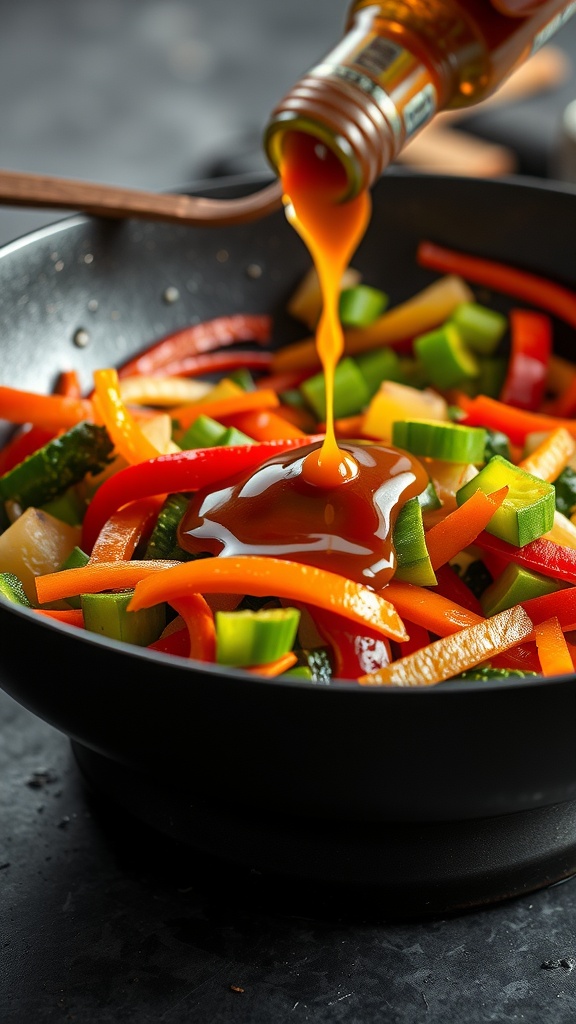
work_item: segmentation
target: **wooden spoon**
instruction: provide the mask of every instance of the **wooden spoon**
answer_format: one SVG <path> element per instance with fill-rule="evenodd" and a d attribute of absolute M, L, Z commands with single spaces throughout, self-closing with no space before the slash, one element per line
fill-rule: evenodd
<path fill-rule="evenodd" d="M 51 176 L 0 170 L 0 204 L 15 206 L 77 211 L 110 218 L 133 218 L 182 224 L 192 226 L 226 226 L 248 222 L 264 216 L 280 208 L 282 204 L 281 182 L 277 181 L 254 193 L 239 198 L 217 199 L 168 193 L 152 193 L 140 190 L 97 184 Z"/>

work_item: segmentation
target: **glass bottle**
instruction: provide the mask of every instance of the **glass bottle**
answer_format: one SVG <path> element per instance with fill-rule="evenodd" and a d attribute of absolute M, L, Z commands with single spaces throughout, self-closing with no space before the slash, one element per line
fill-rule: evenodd
<path fill-rule="evenodd" d="M 344 166 L 348 185 L 346 199 L 369 187 L 398 155 L 407 141 L 440 111 L 474 105 L 495 91 L 503 80 L 547 41 L 576 10 L 576 2 L 551 0 L 468 0 L 464 3 L 451 0 L 355 0 L 349 12 L 344 37 L 319 64 L 302 77 L 273 110 L 264 134 L 264 147 L 270 163 L 278 173 L 282 163 L 282 139 L 287 131 L 304 131 L 327 145 Z"/>

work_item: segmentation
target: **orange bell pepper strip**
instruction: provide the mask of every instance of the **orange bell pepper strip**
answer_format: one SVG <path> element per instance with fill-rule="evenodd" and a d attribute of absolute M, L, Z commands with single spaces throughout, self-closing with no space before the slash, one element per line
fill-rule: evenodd
<path fill-rule="evenodd" d="M 34 613 L 50 619 L 53 621 L 62 623 L 80 628 L 84 628 L 84 617 L 82 609 L 47 609 L 35 608 Z"/>
<path fill-rule="evenodd" d="M 267 389 L 250 391 L 241 391 L 237 394 L 210 400 L 209 398 L 192 403 L 174 407 L 169 410 L 172 419 L 177 422 L 179 430 L 185 430 L 201 415 L 205 415 L 219 421 L 228 416 L 252 410 L 262 410 L 276 408 L 279 404 L 279 399 L 274 391 Z"/>
<path fill-rule="evenodd" d="M 303 602 L 338 612 L 351 622 L 372 627 L 383 636 L 399 640 L 408 638 L 400 616 L 390 602 L 364 586 L 332 572 L 315 567 L 273 557 L 253 556 L 215 557 L 185 562 L 147 579 L 143 577 L 136 587 L 128 608 L 133 611 L 162 602 L 172 604 L 184 594 L 229 592 L 263 596 L 274 594 L 281 598 Z"/>
<path fill-rule="evenodd" d="M 555 315 L 576 328 L 576 293 L 542 276 L 499 262 L 449 249 L 426 240 L 420 243 L 417 250 L 416 258 L 419 265 L 442 273 L 459 275 L 467 281 L 484 286 L 525 301 Z"/>
<path fill-rule="evenodd" d="M 509 488 L 505 486 L 488 496 L 480 488 L 465 502 L 428 530 L 425 535 L 425 542 L 433 569 L 439 568 L 465 548 L 469 546 L 485 528 L 506 497 Z"/>
<path fill-rule="evenodd" d="M 285 672 L 296 664 L 298 659 L 294 652 L 288 652 L 272 662 L 246 667 L 244 670 L 252 674 L 259 675 L 270 678 L 278 676 Z"/>
<path fill-rule="evenodd" d="M 534 631 L 536 644 L 541 665 L 542 675 L 547 676 L 561 675 L 573 672 L 573 662 L 560 623 L 555 616 L 535 625 Z"/>
<path fill-rule="evenodd" d="M 164 572 L 180 564 L 174 560 L 138 560 L 88 563 L 81 567 L 60 570 L 55 572 L 37 576 L 35 580 L 38 604 L 48 604 L 54 601 L 86 593 L 97 593 L 107 590 L 118 590 L 133 589 L 139 581 L 148 575 Z"/>
<path fill-rule="evenodd" d="M 94 412 L 92 403 L 89 399 L 70 397 L 66 395 L 46 395 L 6 386 L 0 386 L 0 418 L 16 424 L 30 423 L 55 433 L 61 430 L 67 430 L 84 420 L 94 421 Z"/>
<path fill-rule="evenodd" d="M 302 430 L 295 424 L 289 421 L 277 412 L 268 409 L 240 413 L 230 418 L 231 424 L 252 438 L 257 441 L 282 440 L 293 438 L 308 438 L 309 434 Z"/>
<path fill-rule="evenodd" d="M 96 411 L 100 416 L 117 452 L 130 464 L 136 464 L 158 456 L 160 452 L 148 439 L 142 431 L 123 400 L 120 391 L 118 373 L 112 368 L 94 370 L 94 392 L 93 401 Z"/>
<path fill-rule="evenodd" d="M 164 499 L 162 494 L 137 500 L 119 510 L 103 525 L 94 545 L 89 559 L 90 563 L 131 559 L 139 543 L 149 535 L 155 523 Z"/>
<path fill-rule="evenodd" d="M 558 427 L 543 440 L 532 453 L 519 461 L 518 466 L 527 472 L 549 482 L 553 482 L 567 466 L 576 451 L 576 439 L 563 427 Z"/>
<path fill-rule="evenodd" d="M 533 623 L 519 604 L 481 622 L 464 628 L 458 632 L 442 638 L 407 656 L 399 659 L 377 672 L 360 677 L 358 681 L 362 685 L 381 685 L 411 687 L 433 685 L 451 678 L 517 645 L 532 635 Z"/>

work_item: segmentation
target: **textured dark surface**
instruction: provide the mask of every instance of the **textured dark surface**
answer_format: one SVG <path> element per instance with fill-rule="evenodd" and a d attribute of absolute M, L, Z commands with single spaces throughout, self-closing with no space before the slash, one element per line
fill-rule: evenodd
<path fill-rule="evenodd" d="M 94 802 L 83 788 L 67 739 L 0 692 L 0 1019 L 3 1024 L 80 1021 L 84 1024 L 219 1022 L 269 1024 L 283 1021 L 356 1024 L 446 1024 L 453 1021 L 563 1024 L 574 1019 L 576 972 L 576 880 L 480 912 L 434 921 L 396 923 L 361 914 L 344 914 L 335 897 L 318 904 L 307 892 L 263 885 L 257 877 L 204 863 Z M 258 146 L 259 131 L 277 97 L 338 37 L 348 3 L 343 0 L 213 0 L 209 3 L 141 0 L 26 0 L 20 4 L 0 1 L 0 165 L 11 168 L 162 190 L 221 170 L 261 170 L 264 165 Z M 473 120 L 486 137 L 516 142 L 522 171 L 546 175 L 562 108 L 576 93 L 573 77 L 559 93 Z M 0 209 L 0 242 L 55 219 L 54 215 Z M 576 56 L 575 18 L 556 40 Z M 34 671 L 42 672 L 40 653 Z"/>

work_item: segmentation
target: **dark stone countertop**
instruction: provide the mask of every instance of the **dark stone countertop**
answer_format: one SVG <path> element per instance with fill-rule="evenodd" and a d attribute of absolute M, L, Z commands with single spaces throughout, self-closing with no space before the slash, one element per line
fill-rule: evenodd
<path fill-rule="evenodd" d="M 576 994 L 576 879 L 486 910 L 430 921 L 390 922 L 372 916 L 340 914 L 337 901 L 319 912 L 278 889 L 261 893 L 254 878 L 200 862 L 94 799 L 83 786 L 67 738 L 0 693 L 0 1020 L 5 1024 L 78 1021 L 84 1024 L 178 1024 L 184 1022 L 263 1024 L 282 1021 L 354 1024 L 445 1024 L 455 1021 L 563 1024 L 574 1019 Z M 348 3 L 339 1 L 211 0 L 211 4 L 179 0 L 60 0 L 0 3 L 2 23 L 0 46 L 0 135 L 3 167 L 160 190 L 223 171 L 263 169 L 258 139 L 268 111 L 282 92 L 338 38 Z M 521 172 L 546 175 L 561 110 L 576 92 L 573 76 L 562 90 L 478 120 L 480 135 L 516 141 Z M 57 218 L 53 214 L 0 209 L 0 243 Z M 576 57 L 575 18 L 556 40 Z"/>

